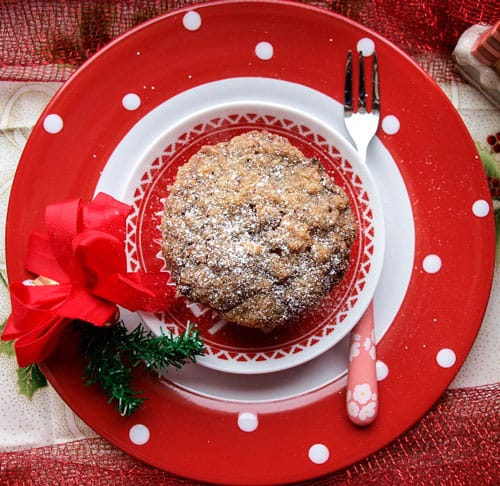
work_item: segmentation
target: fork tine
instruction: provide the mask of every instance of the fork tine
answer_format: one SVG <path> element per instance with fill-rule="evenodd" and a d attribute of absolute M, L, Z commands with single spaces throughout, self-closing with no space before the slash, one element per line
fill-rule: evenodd
<path fill-rule="evenodd" d="M 372 86 L 372 112 L 380 112 L 380 102 L 379 81 L 378 64 L 376 52 L 374 50 L 373 57 L 373 63 Z"/>
<path fill-rule="evenodd" d="M 347 56 L 345 80 L 344 93 L 344 111 L 346 115 L 351 114 L 353 110 L 352 95 L 352 52 L 353 51 L 349 50 Z"/>
<path fill-rule="evenodd" d="M 365 70 L 363 53 L 359 52 L 358 68 L 359 82 L 354 88 L 352 84 L 353 65 L 352 52 L 349 50 L 347 58 L 345 83 L 344 98 L 344 123 L 353 145 L 357 151 L 360 158 L 363 162 L 366 162 L 367 149 L 370 142 L 376 133 L 378 127 L 380 114 L 379 109 L 380 103 L 378 69 L 376 54 L 373 58 L 373 68 L 370 74 L 372 78 L 371 82 L 370 93 L 373 93 L 373 98 L 370 104 L 371 108 L 371 112 L 367 112 L 367 107 L 368 97 L 365 84 Z M 353 92 L 357 88 L 359 92 L 354 94 L 357 99 L 356 107 L 353 106 Z"/>
<path fill-rule="evenodd" d="M 364 114 L 366 111 L 366 101 L 367 95 L 365 87 L 364 65 L 363 54 L 360 50 L 358 53 L 359 57 L 359 88 L 358 111 Z"/>

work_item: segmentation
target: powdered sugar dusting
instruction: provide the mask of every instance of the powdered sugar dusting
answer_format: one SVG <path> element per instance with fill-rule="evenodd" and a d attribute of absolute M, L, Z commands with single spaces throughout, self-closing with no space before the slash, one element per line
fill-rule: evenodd
<path fill-rule="evenodd" d="M 215 146 L 206 146 L 178 171 L 176 183 L 171 187 L 163 222 L 164 256 L 181 293 L 191 300 L 207 303 L 227 319 L 247 325 L 259 327 L 279 324 L 315 305 L 342 277 L 348 265 L 349 249 L 355 235 L 355 225 L 347 198 L 341 189 L 334 185 L 319 162 L 305 157 L 284 138 L 264 131 L 254 131 Z"/>

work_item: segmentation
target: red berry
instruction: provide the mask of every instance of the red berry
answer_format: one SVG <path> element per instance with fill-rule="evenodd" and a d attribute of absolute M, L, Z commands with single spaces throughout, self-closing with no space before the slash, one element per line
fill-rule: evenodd
<path fill-rule="evenodd" d="M 493 146 L 493 151 L 496 153 L 500 153 L 500 143 L 498 143 Z"/>
<path fill-rule="evenodd" d="M 487 138 L 487 143 L 490 145 L 494 145 L 496 142 L 496 136 L 492 135 L 489 135 Z"/>
<path fill-rule="evenodd" d="M 500 179 L 495 177 L 487 176 L 487 180 L 491 195 L 493 198 L 498 199 L 500 198 Z"/>

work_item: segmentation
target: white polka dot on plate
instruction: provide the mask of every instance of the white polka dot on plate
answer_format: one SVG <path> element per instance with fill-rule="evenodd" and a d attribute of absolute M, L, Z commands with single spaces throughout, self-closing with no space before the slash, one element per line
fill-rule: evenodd
<path fill-rule="evenodd" d="M 448 348 L 443 348 L 438 352 L 436 356 L 436 360 L 439 366 L 443 368 L 449 368 L 453 366 L 455 364 L 456 360 L 456 355 L 454 351 Z"/>
<path fill-rule="evenodd" d="M 362 52 L 363 56 L 368 56 L 372 55 L 375 49 L 375 45 L 373 40 L 369 38 L 363 38 L 358 41 L 357 46 L 357 50 L 358 52 Z"/>
<path fill-rule="evenodd" d="M 45 117 L 43 123 L 43 127 L 45 131 L 51 134 L 55 134 L 60 132 L 63 128 L 64 124 L 63 120 L 60 115 L 54 114 L 50 114 Z"/>
<path fill-rule="evenodd" d="M 199 29 L 201 27 L 202 21 L 201 17 L 199 13 L 195 11 L 189 11 L 183 16 L 183 20 L 182 20 L 184 28 L 190 31 L 195 31 Z"/>
<path fill-rule="evenodd" d="M 320 443 L 318 443 L 311 446 L 308 452 L 308 456 L 311 461 L 316 464 L 323 464 L 329 460 L 330 454 L 328 447 Z"/>
<path fill-rule="evenodd" d="M 475 216 L 480 217 L 485 217 L 489 214 L 490 210 L 490 206 L 488 202 L 485 200 L 478 200 L 473 203 L 472 207 L 472 211 Z"/>
<path fill-rule="evenodd" d="M 438 273 L 442 265 L 442 261 L 440 257 L 438 255 L 430 254 L 425 257 L 423 261 L 423 267 L 424 271 L 430 274 Z"/>
<path fill-rule="evenodd" d="M 273 57 L 274 53 L 273 45 L 265 41 L 261 41 L 256 45 L 255 49 L 255 53 L 258 58 L 262 60 L 269 60 Z"/>
<path fill-rule="evenodd" d="M 133 93 L 127 93 L 122 99 L 122 104 L 124 108 L 130 111 L 132 111 L 136 110 L 140 107 L 141 103 L 141 99 L 137 94 Z"/>
<path fill-rule="evenodd" d="M 150 437 L 150 433 L 149 428 L 142 424 L 136 424 L 130 428 L 129 433 L 129 437 L 131 442 L 136 445 L 143 445 L 148 442 Z"/>
<path fill-rule="evenodd" d="M 242 431 L 247 432 L 251 432 L 255 431 L 258 427 L 258 417 L 254 413 L 248 412 L 243 412 L 238 415 L 238 426 Z"/>
<path fill-rule="evenodd" d="M 387 377 L 389 373 L 389 369 L 386 363 L 380 360 L 376 360 L 376 371 L 377 381 L 382 381 Z"/>
<path fill-rule="evenodd" d="M 392 115 L 388 115 L 383 118 L 382 123 L 382 129 L 385 133 L 389 135 L 393 135 L 397 133 L 400 129 L 400 122 L 398 118 L 396 116 Z"/>

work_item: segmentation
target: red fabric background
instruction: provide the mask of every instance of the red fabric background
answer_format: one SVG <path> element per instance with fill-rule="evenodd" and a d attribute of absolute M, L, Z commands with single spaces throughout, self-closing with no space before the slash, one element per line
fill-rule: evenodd
<path fill-rule="evenodd" d="M 302 484 L 323 486 L 330 485 L 429 485 L 478 486 L 499 484 L 500 472 L 499 445 L 500 441 L 499 398 L 500 384 L 485 387 L 449 390 L 436 405 L 418 424 L 387 447 L 355 465 L 324 478 L 309 481 Z M 82 485 L 171 485 L 176 486 L 201 484 L 185 479 L 176 477 L 144 464 L 120 451 L 103 439 L 97 438 L 0 455 L 0 485 L 54 485 L 59 484 Z"/>
<path fill-rule="evenodd" d="M 0 3 L 0 80 L 64 81 L 84 61 L 113 38 L 145 20 L 178 7 L 200 3 L 200 0 L 103 0 L 99 1 L 71 0 L 5 0 Z M 308 3 L 339 13 L 360 22 L 381 34 L 418 60 L 437 81 L 453 76 L 449 56 L 460 34 L 469 26 L 475 23 L 493 23 L 500 18 L 500 3 L 496 0 L 407 0 L 403 1 L 383 0 L 303 0 Z"/>
<path fill-rule="evenodd" d="M 483 387 L 447 391 L 439 402 L 417 425 L 386 448 L 359 463 L 319 481 L 312 481 L 306 484 L 436 484 L 473 485 L 500 484 L 499 423 L 500 384 Z M 199 3 L 195 0 L 180 1 L 146 0 L 43 0 L 21 1 L 7 0 L 0 2 L 0 80 L 64 81 L 89 57 L 116 36 L 147 19 L 181 6 Z M 389 0 L 325 0 L 307 2 L 344 15 L 360 22 L 380 33 L 415 58 L 438 82 L 456 77 L 450 55 L 460 34 L 469 26 L 476 23 L 493 23 L 500 18 L 500 2 L 496 0 L 408 0 L 400 2 Z M 0 455 L 0 485 L 38 484 L 124 484 L 139 485 L 160 484 L 183 485 L 196 484 L 150 467 L 119 451 L 103 439 L 90 439 L 81 441 Z"/>

